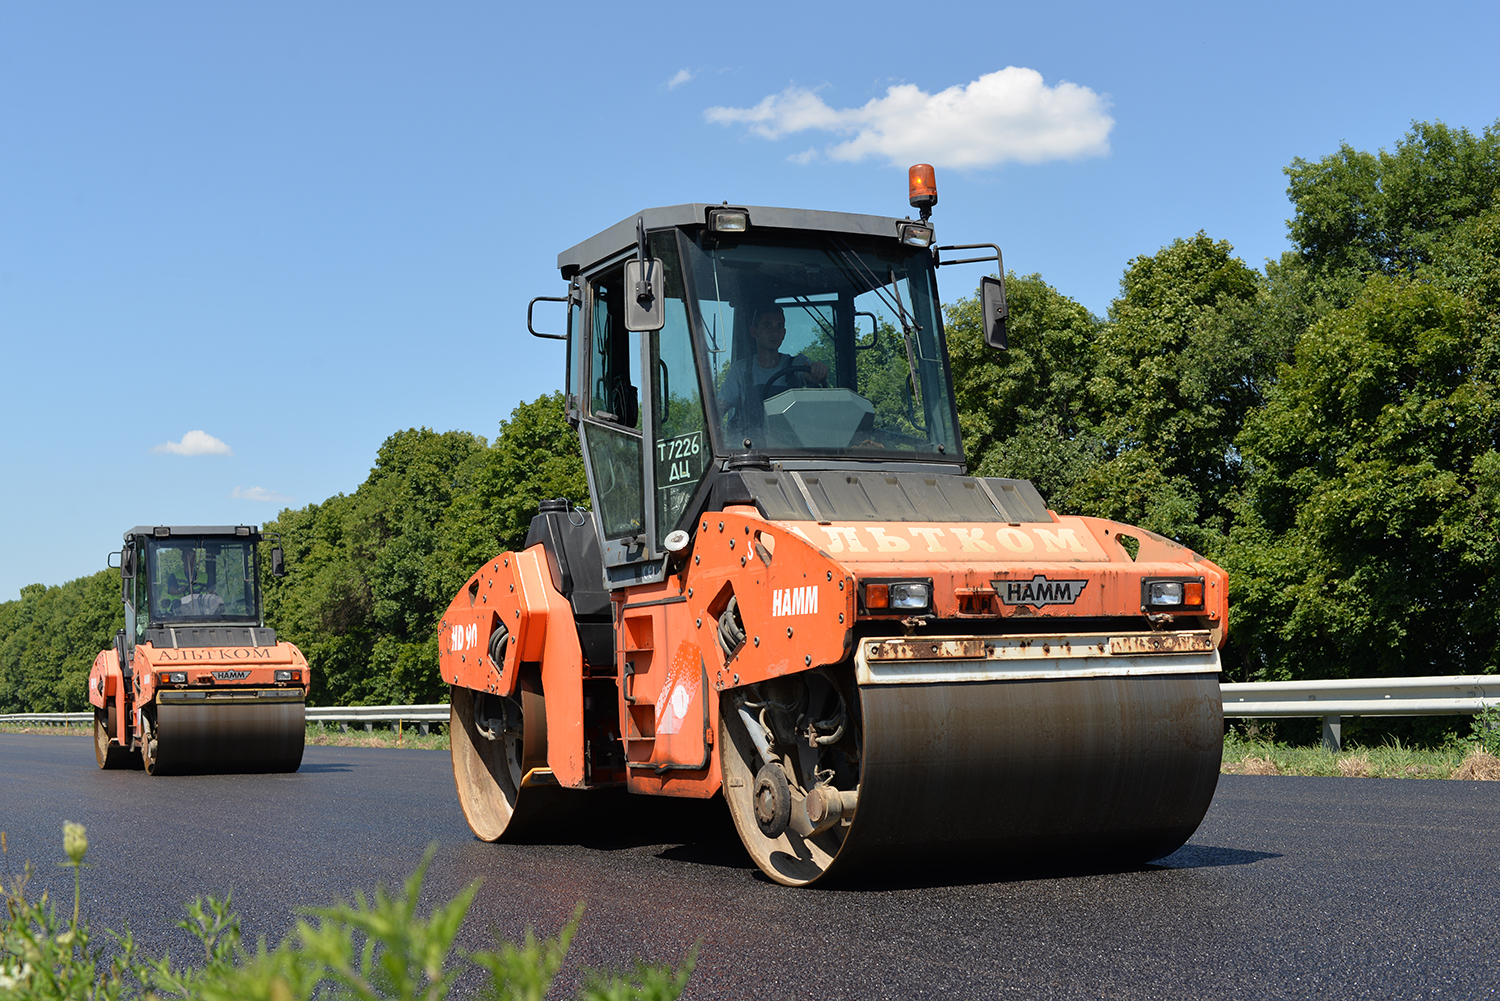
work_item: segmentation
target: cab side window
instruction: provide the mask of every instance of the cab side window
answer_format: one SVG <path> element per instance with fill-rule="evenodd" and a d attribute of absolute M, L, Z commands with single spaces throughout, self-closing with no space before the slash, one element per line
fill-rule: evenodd
<path fill-rule="evenodd" d="M 640 335 L 625 330 L 623 268 L 614 268 L 590 280 L 589 355 L 589 411 L 583 426 L 583 436 L 599 521 L 605 540 L 629 539 L 644 532 L 640 395 Z"/>

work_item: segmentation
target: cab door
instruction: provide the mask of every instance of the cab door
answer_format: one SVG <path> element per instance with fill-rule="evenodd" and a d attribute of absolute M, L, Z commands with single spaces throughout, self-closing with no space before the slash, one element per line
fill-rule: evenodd
<path fill-rule="evenodd" d="M 587 477 L 600 538 L 607 586 L 611 588 L 661 580 L 661 560 L 652 558 L 645 503 L 646 487 L 643 459 L 642 368 L 642 334 L 625 329 L 623 263 L 617 263 L 586 277 L 584 328 L 577 344 L 580 399 L 579 428 Z"/>

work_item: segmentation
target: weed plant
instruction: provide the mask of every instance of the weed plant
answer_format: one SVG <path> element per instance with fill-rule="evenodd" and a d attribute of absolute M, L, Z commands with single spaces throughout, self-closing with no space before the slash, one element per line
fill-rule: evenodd
<path fill-rule="evenodd" d="M 243 943 L 230 899 L 200 898 L 186 907 L 187 919 L 178 924 L 203 946 L 201 961 L 178 965 L 167 953 L 156 959 L 142 954 L 127 926 L 100 936 L 78 914 L 87 841 L 85 828 L 71 823 L 64 826 L 65 866 L 74 869 L 75 892 L 71 920 L 61 917 L 45 891 L 33 901 L 27 892 L 32 870 L 29 861 L 20 875 L 7 874 L 0 925 L 0 997 L 22 1001 L 104 1001 L 175 998 L 208 1001 L 311 1001 L 315 999 L 438 1001 L 449 996 L 460 976 L 476 971 L 485 979 L 484 997 L 498 1001 L 542 1001 L 560 970 L 584 911 L 581 903 L 557 936 L 539 941 L 529 928 L 521 945 L 500 941 L 495 949 L 464 951 L 453 944 L 478 888 L 477 881 L 423 918 L 416 908 L 431 849 L 398 894 L 378 887 L 372 899 L 358 892 L 353 901 L 304 910 L 294 930 L 274 949 L 261 940 L 252 950 Z M 579 1001 L 667 1001 L 683 994 L 696 960 L 696 946 L 679 966 L 638 964 L 628 973 L 586 971 Z M 7 848 L 0 832 L 0 853 Z"/>

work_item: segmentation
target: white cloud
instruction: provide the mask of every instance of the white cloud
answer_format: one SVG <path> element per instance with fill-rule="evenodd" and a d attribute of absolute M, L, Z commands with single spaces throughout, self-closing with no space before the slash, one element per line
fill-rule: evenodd
<path fill-rule="evenodd" d="M 669 90 L 673 89 L 692 80 L 695 75 L 687 69 L 683 68 L 678 71 L 667 83 L 666 85 Z"/>
<path fill-rule="evenodd" d="M 835 160 L 858 161 L 874 155 L 900 167 L 919 161 L 954 168 L 985 168 L 1009 161 L 1032 163 L 1107 154 L 1113 119 L 1106 113 L 1110 102 L 1089 88 L 1066 82 L 1048 88 L 1038 71 L 1013 66 L 981 76 L 976 80 L 932 95 L 910 84 L 889 87 L 885 97 L 873 99 L 860 108 L 833 109 L 813 91 L 793 85 L 749 108 L 712 107 L 703 112 L 707 121 L 726 125 L 743 122 L 754 135 L 772 140 L 811 129 L 851 137 L 824 148 L 823 155 Z M 810 150 L 791 157 L 796 163 L 811 160 Z"/>
<path fill-rule="evenodd" d="M 232 450 L 225 442 L 200 430 L 193 430 L 186 433 L 179 442 L 167 442 L 154 446 L 150 451 L 158 453 L 167 453 L 187 456 L 210 455 L 218 455 L 233 456 Z"/>
<path fill-rule="evenodd" d="M 236 486 L 231 493 L 231 498 L 265 502 L 287 504 L 292 502 L 294 498 L 279 493 L 259 486 L 244 488 Z"/>

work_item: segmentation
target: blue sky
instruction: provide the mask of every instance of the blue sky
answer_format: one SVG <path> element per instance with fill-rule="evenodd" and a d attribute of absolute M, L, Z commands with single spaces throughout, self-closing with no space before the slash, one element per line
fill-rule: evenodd
<path fill-rule="evenodd" d="M 905 214 L 905 164 L 936 162 L 941 200 L 934 217 L 941 242 L 1000 242 L 1009 269 L 1041 276 L 1097 313 L 1106 312 L 1127 260 L 1202 229 L 1256 266 L 1287 249 L 1284 166 L 1293 158 L 1393 145 L 1416 118 L 1480 130 L 1500 117 L 1500 17 L 1494 4 L 753 3 L 522 5 L 337 3 L 149 4 L 7 4 L 0 8 L 0 337 L 6 378 L 0 396 L 0 601 L 30 582 L 57 584 L 97 569 L 135 523 L 262 523 L 280 511 L 353 490 L 367 474 L 380 441 L 400 428 L 466 429 L 490 438 L 517 402 L 561 385 L 560 348 L 524 333 L 528 299 L 562 292 L 555 254 L 642 207 L 695 200 Z M 979 272 L 945 275 L 947 299 L 968 293 Z"/>

